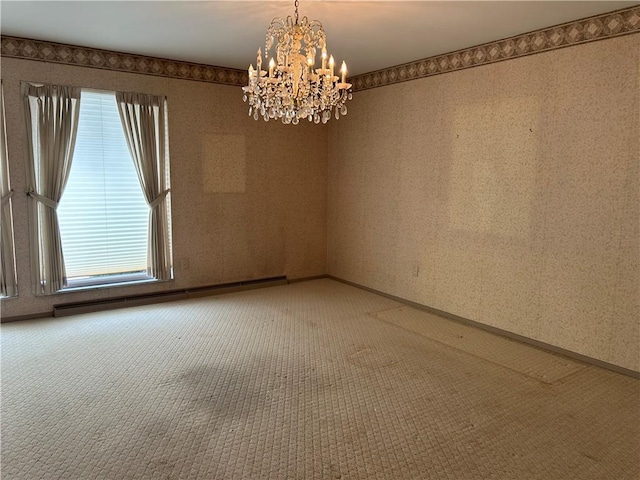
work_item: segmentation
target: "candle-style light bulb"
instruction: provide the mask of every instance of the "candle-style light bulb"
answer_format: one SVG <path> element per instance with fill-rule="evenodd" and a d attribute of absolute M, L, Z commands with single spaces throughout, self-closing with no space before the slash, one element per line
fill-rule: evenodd
<path fill-rule="evenodd" d="M 312 68 L 314 63 L 314 59 L 312 57 L 308 57 L 307 60 L 308 67 L 309 69 L 309 73 L 312 73 Z"/>
<path fill-rule="evenodd" d="M 272 77 L 273 75 L 273 71 L 275 66 L 275 62 L 273 58 L 274 57 L 272 57 L 269 62 L 269 76 Z"/>
<path fill-rule="evenodd" d="M 326 47 L 323 47 L 322 50 L 322 70 L 325 70 L 326 68 L 326 64 L 327 54 Z"/>
<path fill-rule="evenodd" d="M 341 82 L 344 84 L 345 82 L 347 70 L 346 62 L 344 61 L 343 60 L 341 68 L 342 78 Z"/>
<path fill-rule="evenodd" d="M 330 73 L 332 77 L 334 74 L 334 68 L 335 62 L 333 56 L 331 55 L 329 59 Z"/>

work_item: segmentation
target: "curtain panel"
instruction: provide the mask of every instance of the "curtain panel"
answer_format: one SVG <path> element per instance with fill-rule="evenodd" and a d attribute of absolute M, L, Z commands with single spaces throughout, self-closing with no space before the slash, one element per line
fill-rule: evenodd
<path fill-rule="evenodd" d="M 1 125 L 0 138 L 0 246 L 0 296 L 12 297 L 17 295 L 17 281 L 15 261 L 14 238 L 11 197 L 13 193 L 10 186 L 7 144 L 6 139 L 6 126 L 3 85 L 0 83 L 0 121 Z"/>
<path fill-rule="evenodd" d="M 35 294 L 49 294 L 57 292 L 66 286 L 67 282 L 58 219 L 56 211 L 68 179 L 72 161 L 78 125 L 81 89 L 76 87 L 49 85 L 36 85 L 23 82 L 22 87 L 27 137 L 27 160 L 26 164 L 31 262 L 31 277 L 32 287 Z"/>
<path fill-rule="evenodd" d="M 147 274 L 159 280 L 168 280 L 172 278 L 172 265 L 169 232 L 169 218 L 167 196 L 169 192 L 168 150 L 166 146 L 166 97 L 147 94 L 116 92 L 116 99 L 124 132 L 145 199 L 149 207 L 149 227 L 147 257 Z"/>

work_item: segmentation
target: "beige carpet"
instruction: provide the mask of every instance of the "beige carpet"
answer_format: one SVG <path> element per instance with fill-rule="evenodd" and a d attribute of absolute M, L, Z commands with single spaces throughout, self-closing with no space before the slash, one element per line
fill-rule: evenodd
<path fill-rule="evenodd" d="M 640 381 L 563 358 L 470 328 L 460 335 L 473 341 L 457 341 L 461 326 L 370 293 L 326 279 L 242 293 L 72 317 L 13 323 L 2 325 L 2 479 L 464 479 L 637 479 L 640 475 Z"/>
<path fill-rule="evenodd" d="M 498 338 L 493 334 L 483 330 L 452 321 L 445 321 L 439 316 L 406 306 L 403 306 L 372 313 L 375 318 L 426 337 L 483 359 L 551 384 L 581 369 L 586 368 L 586 364 L 572 360 L 562 356 L 549 354 L 545 351 L 516 341 L 503 338 Z"/>

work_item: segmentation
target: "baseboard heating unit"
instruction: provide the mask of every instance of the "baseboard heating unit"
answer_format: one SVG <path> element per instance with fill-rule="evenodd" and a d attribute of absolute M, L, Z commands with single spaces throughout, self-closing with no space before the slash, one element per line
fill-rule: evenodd
<path fill-rule="evenodd" d="M 222 294 L 240 291 L 289 284 L 285 276 L 260 279 L 183 289 L 128 296 L 124 296 L 88 301 L 53 305 L 53 317 L 59 317 L 136 306 L 146 305 Z"/>

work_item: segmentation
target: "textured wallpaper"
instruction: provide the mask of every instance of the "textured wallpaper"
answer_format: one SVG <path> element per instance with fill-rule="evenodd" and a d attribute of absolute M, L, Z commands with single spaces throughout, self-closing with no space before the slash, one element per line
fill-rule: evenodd
<path fill-rule="evenodd" d="M 632 35 L 356 93 L 348 116 L 330 127 L 329 146 L 328 268 L 331 275 L 460 316 L 640 372 L 639 113 L 639 81 L 640 35 Z"/>
<path fill-rule="evenodd" d="M 15 316 L 51 311 L 54 304 L 215 284 L 284 275 L 292 279 L 326 274 L 327 127 L 303 124 L 293 128 L 274 122 L 257 122 L 250 118 L 239 87 L 213 84 L 10 58 L 2 58 L 2 71 L 5 93 L 10 171 L 14 194 L 14 216 L 19 286 L 19 298 L 2 301 L 2 316 Z M 26 207 L 24 157 L 24 124 L 22 104 L 19 92 L 21 80 L 66 84 L 108 90 L 134 91 L 167 95 L 168 99 L 172 194 L 173 245 L 176 270 L 175 281 L 161 284 L 34 297 L 30 290 Z"/>
<path fill-rule="evenodd" d="M 349 115 L 327 128 L 306 124 L 293 128 L 274 123 L 255 122 L 247 116 L 238 87 L 12 58 L 1 59 L 8 123 L 8 144 L 14 199 L 19 298 L 1 302 L 3 317 L 52 311 L 52 304 L 206 285 L 280 275 L 298 279 L 326 273 L 438 309 L 640 372 L 640 99 L 640 35 L 635 34 L 355 93 Z M 169 103 L 174 255 L 177 279 L 169 283 L 35 297 L 30 292 L 24 171 L 24 130 L 19 80 L 61 83 L 101 89 L 167 94 Z"/>

